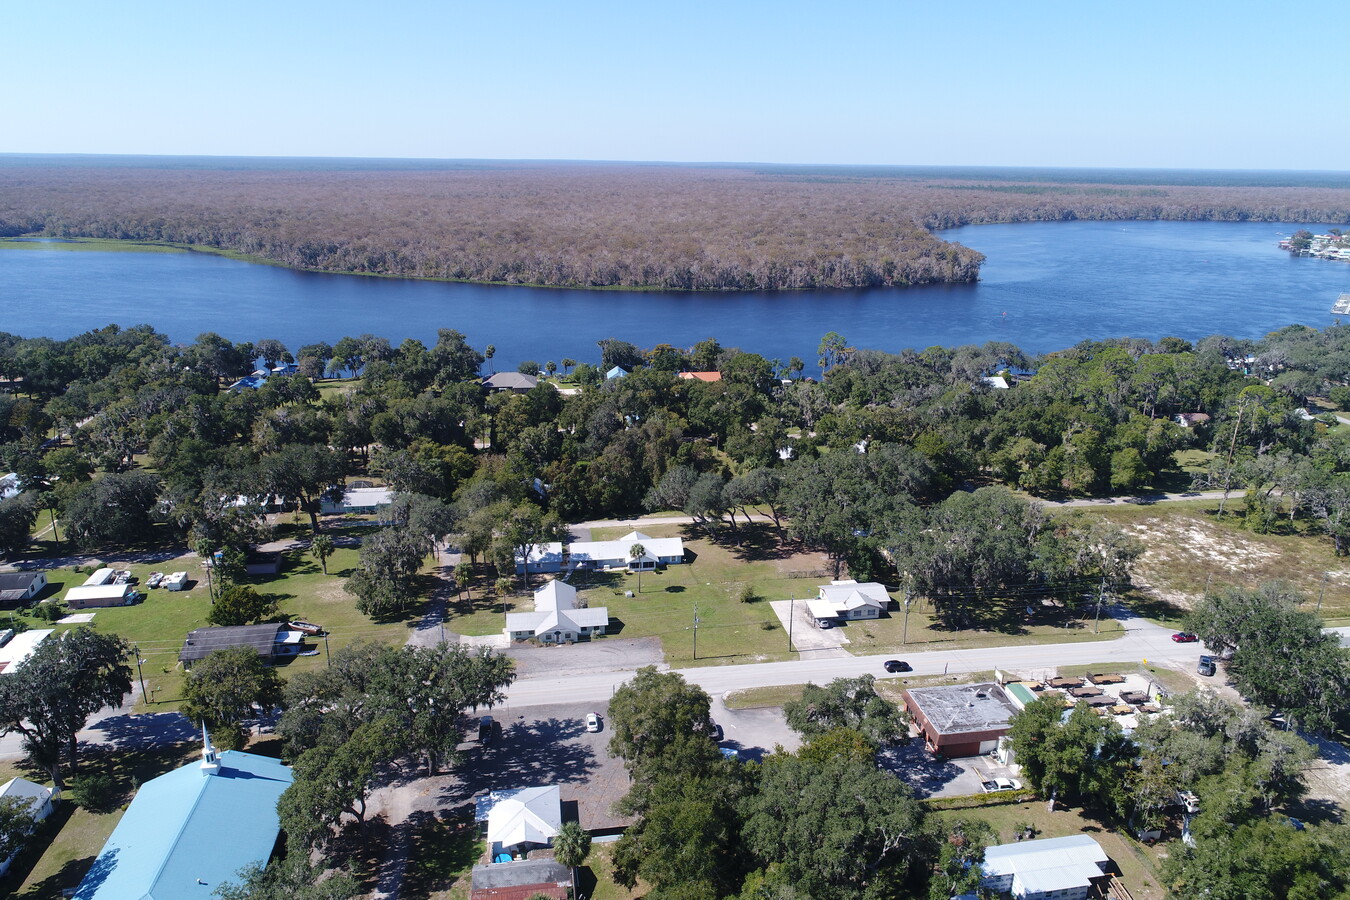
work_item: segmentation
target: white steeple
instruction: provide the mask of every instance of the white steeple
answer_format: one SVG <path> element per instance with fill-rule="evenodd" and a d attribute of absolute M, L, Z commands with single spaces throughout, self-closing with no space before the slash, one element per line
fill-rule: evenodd
<path fill-rule="evenodd" d="M 216 774 L 219 770 L 220 766 L 217 752 L 211 743 L 207 729 L 203 720 L 202 724 L 203 758 L 200 767 L 204 775 Z"/>

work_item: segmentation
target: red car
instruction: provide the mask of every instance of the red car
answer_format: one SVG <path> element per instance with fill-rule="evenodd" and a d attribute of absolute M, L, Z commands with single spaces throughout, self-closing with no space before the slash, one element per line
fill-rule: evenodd
<path fill-rule="evenodd" d="M 1189 643 L 1198 641 L 1198 636 L 1193 633 L 1180 632 L 1172 635 L 1172 641 L 1179 643 Z"/>

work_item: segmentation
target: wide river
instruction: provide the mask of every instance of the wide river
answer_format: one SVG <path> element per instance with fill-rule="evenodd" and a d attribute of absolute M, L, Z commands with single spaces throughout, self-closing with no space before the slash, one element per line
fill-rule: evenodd
<path fill-rule="evenodd" d="M 1341 292 L 1350 292 L 1350 263 L 1291 257 L 1275 245 L 1298 224 L 1162 222 L 1073 222 L 972 226 L 943 233 L 987 255 L 979 284 L 822 292 L 709 294 L 564 290 L 485 286 L 309 273 L 191 253 L 81 252 L 36 248 L 0 250 L 0 332 L 62 338 L 111 323 L 150 323 L 179 343 L 211 330 L 238 341 L 275 337 L 290 347 L 369 332 L 388 337 L 395 345 L 408 336 L 434 343 L 437 328 L 458 328 L 479 348 L 495 344 L 499 369 L 526 359 L 599 361 L 596 340 L 614 336 L 645 347 L 662 342 L 684 347 L 708 337 L 774 358 L 800 357 L 811 364 L 822 334 L 836 330 L 855 346 L 888 350 L 1005 340 L 1034 353 L 1060 349 L 1087 338 L 1177 336 L 1192 340 L 1214 333 L 1254 338 L 1294 322 L 1322 327 L 1334 321 L 1328 310 Z"/>

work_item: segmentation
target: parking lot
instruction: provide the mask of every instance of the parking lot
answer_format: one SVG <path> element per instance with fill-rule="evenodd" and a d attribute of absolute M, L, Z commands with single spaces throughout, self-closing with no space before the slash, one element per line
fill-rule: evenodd
<path fill-rule="evenodd" d="M 621 761 L 609 755 L 607 747 L 610 736 L 606 707 L 554 705 L 530 708 L 515 707 L 490 711 L 498 727 L 485 747 L 475 742 L 465 747 L 466 758 L 455 779 L 443 789 L 442 800 L 455 806 L 484 791 L 560 784 L 565 819 L 575 815 L 586 829 L 593 831 L 612 829 L 628 824 L 631 820 L 613 815 L 612 804 L 627 792 L 630 781 Z M 583 723 L 588 712 L 599 712 L 602 718 L 601 732 L 588 734 Z"/>
<path fill-rule="evenodd" d="M 920 738 L 912 738 L 905 743 L 884 750 L 879 757 L 881 767 L 908 783 L 918 797 L 950 797 L 982 794 L 981 781 L 994 778 L 1018 778 L 1010 768 L 1002 765 L 994 758 L 987 756 L 940 760 L 926 750 Z"/>

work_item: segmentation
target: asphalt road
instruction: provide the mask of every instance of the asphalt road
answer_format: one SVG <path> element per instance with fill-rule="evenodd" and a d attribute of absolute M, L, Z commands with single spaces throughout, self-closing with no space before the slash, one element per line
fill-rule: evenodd
<path fill-rule="evenodd" d="M 1059 643 L 909 653 L 902 651 L 870 656 L 707 667 L 677 670 L 690 682 L 701 686 L 716 697 L 730 690 L 811 682 L 823 683 L 838 677 L 851 677 L 870 673 L 884 678 L 882 663 L 886 658 L 902 658 L 912 665 L 914 675 L 956 674 L 997 669 L 1019 672 L 1033 672 L 1057 667 L 1104 662 L 1149 662 L 1191 668 L 1204 650 L 1199 643 L 1181 644 L 1171 641 L 1173 631 L 1138 619 L 1125 619 L 1126 634 L 1119 639 L 1101 642 Z M 619 685 L 631 678 L 630 672 L 604 672 L 573 675 L 544 675 L 519 679 L 509 690 L 509 703 L 525 706 L 607 701 Z M 1350 627 L 1331 630 L 1349 635 Z"/>

